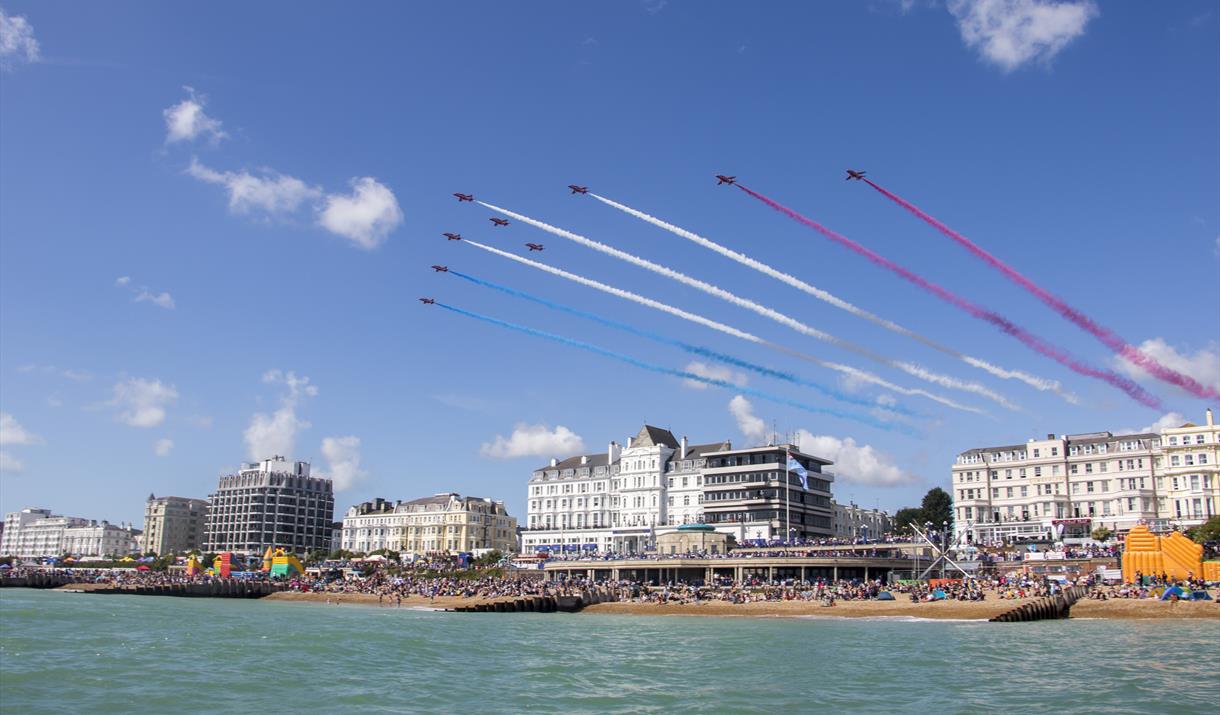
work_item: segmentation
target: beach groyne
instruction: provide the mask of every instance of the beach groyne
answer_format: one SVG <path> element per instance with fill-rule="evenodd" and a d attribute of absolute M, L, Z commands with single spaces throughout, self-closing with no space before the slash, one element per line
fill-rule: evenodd
<path fill-rule="evenodd" d="M 590 605 L 618 600 L 617 595 L 612 589 L 587 589 L 578 595 L 528 596 L 514 599 L 480 603 L 448 609 L 457 612 L 506 612 L 575 613 Z"/>
<path fill-rule="evenodd" d="M 1081 586 L 1076 586 L 1064 589 L 1052 596 L 1040 598 L 1012 609 L 989 619 L 992 622 L 1020 622 L 1070 618 L 1070 608 L 1081 598 L 1087 595 L 1089 588 Z"/>
<path fill-rule="evenodd" d="M 33 574 L 26 576 L 0 579 L 0 586 L 25 588 L 78 590 L 87 593 L 219 598 L 260 598 L 285 589 L 287 585 L 266 581 L 250 581 L 231 579 L 200 583 L 153 585 L 119 585 L 83 583 L 68 574 Z"/>

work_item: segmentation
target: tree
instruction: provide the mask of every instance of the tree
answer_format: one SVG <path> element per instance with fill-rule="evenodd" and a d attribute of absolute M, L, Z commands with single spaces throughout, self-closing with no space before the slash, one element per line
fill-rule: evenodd
<path fill-rule="evenodd" d="M 1220 515 L 1211 517 L 1206 523 L 1187 530 L 1186 535 L 1197 543 L 1201 544 L 1214 543 L 1220 541 Z"/>
<path fill-rule="evenodd" d="M 505 555 L 500 550 L 493 550 L 486 553 L 474 560 L 474 565 L 478 567 L 483 568 L 494 566 L 498 564 L 503 560 Z"/>
<path fill-rule="evenodd" d="M 927 492 L 922 501 L 920 510 L 923 521 L 932 523 L 934 528 L 942 528 L 942 524 L 948 525 L 944 528 L 951 530 L 953 526 L 952 496 L 940 487 L 934 487 Z"/>
<path fill-rule="evenodd" d="M 901 533 L 909 533 L 911 524 L 917 524 L 922 525 L 922 509 L 912 507 L 908 507 L 899 510 L 896 514 L 894 519 L 895 531 Z"/>
<path fill-rule="evenodd" d="M 1113 534 L 1112 530 L 1103 526 L 1097 528 L 1092 531 L 1091 535 L 1094 540 L 1100 542 L 1104 542 L 1109 540 Z"/>

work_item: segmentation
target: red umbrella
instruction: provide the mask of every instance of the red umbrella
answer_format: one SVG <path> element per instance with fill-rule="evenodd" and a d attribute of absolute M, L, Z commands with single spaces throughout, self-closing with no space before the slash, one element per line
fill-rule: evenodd
<path fill-rule="evenodd" d="M 136 568 L 136 570 L 141 571 L 147 571 L 151 569 L 147 566 L 145 565 L 141 565 Z"/>

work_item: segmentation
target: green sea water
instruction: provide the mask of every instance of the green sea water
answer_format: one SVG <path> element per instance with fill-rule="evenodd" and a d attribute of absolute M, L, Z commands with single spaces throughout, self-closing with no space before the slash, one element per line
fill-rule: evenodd
<path fill-rule="evenodd" d="M 583 614 L 462 614 L 403 609 L 262 601 L 78 594 L 5 588 L 0 591 L 0 712 L 17 714 L 58 713 L 763 713 L 1210 713 L 1220 712 L 1220 622 L 1079 620 L 1018 624 L 955 621 L 596 616 Z"/>

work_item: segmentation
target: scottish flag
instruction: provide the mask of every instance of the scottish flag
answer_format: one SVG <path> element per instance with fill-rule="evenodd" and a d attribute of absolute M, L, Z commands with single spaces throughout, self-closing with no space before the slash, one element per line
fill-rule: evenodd
<path fill-rule="evenodd" d="M 795 472 L 798 476 L 804 489 L 808 490 L 808 471 L 794 458 L 789 455 L 787 463 L 787 469 L 791 472 Z"/>

